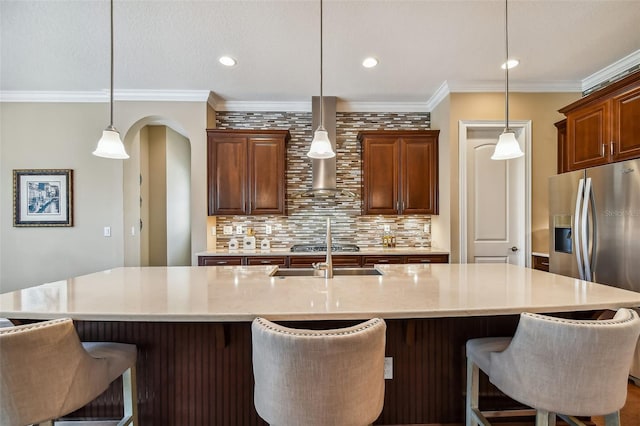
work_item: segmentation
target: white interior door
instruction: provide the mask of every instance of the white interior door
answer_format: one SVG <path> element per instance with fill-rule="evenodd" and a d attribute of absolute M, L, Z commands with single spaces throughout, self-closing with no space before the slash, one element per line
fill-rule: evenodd
<path fill-rule="evenodd" d="M 461 217 L 466 232 L 461 232 L 461 261 L 471 263 L 508 263 L 526 266 L 530 248 L 526 238 L 528 218 L 527 158 L 531 156 L 504 161 L 491 160 L 498 138 L 503 129 L 503 123 L 476 123 L 465 126 L 460 148 L 465 153 L 461 157 L 461 182 L 463 189 L 461 196 Z M 527 135 L 526 126 L 512 126 L 523 151 L 527 152 Z"/>

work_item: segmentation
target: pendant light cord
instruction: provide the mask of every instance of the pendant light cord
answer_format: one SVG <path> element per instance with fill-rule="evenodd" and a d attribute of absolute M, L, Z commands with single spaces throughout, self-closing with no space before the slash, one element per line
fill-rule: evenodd
<path fill-rule="evenodd" d="M 113 29 L 113 0 L 111 0 L 110 3 L 110 128 L 113 129 L 113 91 L 114 81 L 113 77 L 114 71 L 114 52 Z"/>
<path fill-rule="evenodd" d="M 509 67 L 508 63 L 509 59 L 509 54 L 508 31 L 508 0 L 505 0 L 505 49 L 506 53 L 505 66 L 505 131 L 509 129 Z"/>
<path fill-rule="evenodd" d="M 320 128 L 324 130 L 324 113 L 323 90 L 323 2 L 324 1 L 320 0 Z"/>

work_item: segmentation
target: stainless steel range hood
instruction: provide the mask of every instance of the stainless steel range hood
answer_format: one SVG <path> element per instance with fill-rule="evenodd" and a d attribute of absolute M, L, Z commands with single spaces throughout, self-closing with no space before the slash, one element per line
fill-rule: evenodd
<path fill-rule="evenodd" d="M 312 189 L 293 195 L 298 197 L 335 196 L 357 197 L 352 191 L 337 189 L 336 180 L 336 157 L 327 159 L 308 159 L 312 161 Z M 336 153 L 336 97 L 331 97 L 323 96 L 324 110 L 324 126 L 327 132 L 333 148 Z M 320 97 L 314 96 L 312 99 L 312 131 L 316 130 L 320 124 Z"/>

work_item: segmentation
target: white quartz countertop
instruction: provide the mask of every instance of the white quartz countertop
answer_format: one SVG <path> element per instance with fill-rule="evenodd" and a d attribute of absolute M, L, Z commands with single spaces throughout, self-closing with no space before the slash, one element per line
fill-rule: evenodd
<path fill-rule="evenodd" d="M 258 249 L 254 250 L 235 250 L 221 249 L 198 252 L 195 256 L 315 256 L 324 255 L 325 251 L 313 252 L 291 252 L 289 248 L 275 248 L 268 250 L 262 250 Z M 333 251 L 332 255 L 412 255 L 449 254 L 449 251 L 443 249 L 426 247 L 407 247 L 385 248 L 361 248 L 358 252 L 347 251 L 343 252 L 339 251 Z"/>
<path fill-rule="evenodd" d="M 304 277 L 269 277 L 274 266 L 163 267 L 123 267 L 46 284 L 0 295 L 0 317 L 23 319 L 46 319 L 68 317 L 78 320 L 153 321 L 200 321 L 223 322 L 250 321 L 258 315 L 274 320 L 313 320 L 383 318 L 420 318 L 501 315 L 528 312 L 557 312 L 640 306 L 640 294 L 528 268 L 504 264 L 412 264 L 408 265 L 379 265 L 382 276 L 337 276 L 332 279 Z"/>

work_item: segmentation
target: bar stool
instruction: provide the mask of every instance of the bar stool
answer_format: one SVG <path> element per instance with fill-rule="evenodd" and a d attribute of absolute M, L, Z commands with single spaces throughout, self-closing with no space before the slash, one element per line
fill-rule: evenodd
<path fill-rule="evenodd" d="M 469 340 L 466 345 L 467 357 L 466 426 L 489 425 L 487 418 L 489 413 L 480 411 L 478 405 L 478 387 L 479 369 L 487 374 L 494 385 L 512 399 L 535 409 L 537 426 L 554 425 L 557 414 L 572 425 L 584 425 L 574 416 L 587 416 L 604 415 L 607 426 L 619 424 L 619 411 L 625 404 L 629 371 L 640 331 L 640 319 L 637 313 L 629 309 L 619 309 L 613 318 L 608 320 L 570 320 L 529 313 L 523 313 L 513 338 L 482 338 Z"/>
<path fill-rule="evenodd" d="M 103 393 L 116 378 L 123 376 L 124 406 L 124 417 L 118 425 L 138 424 L 135 378 L 136 345 L 102 342 L 81 343 L 71 319 L 59 319 L 32 324 L 0 329 L 0 424 L 13 426 L 49 422 L 79 409 Z"/>
<path fill-rule="evenodd" d="M 296 425 L 314 426 L 345 425 L 369 425 L 381 414 L 384 400 L 384 360 L 386 324 L 384 320 L 376 318 L 351 327 L 329 330 L 309 330 L 288 328 L 257 317 L 252 324 L 253 365 L 255 382 L 254 403 L 259 416 L 270 424 L 279 426 Z"/>

